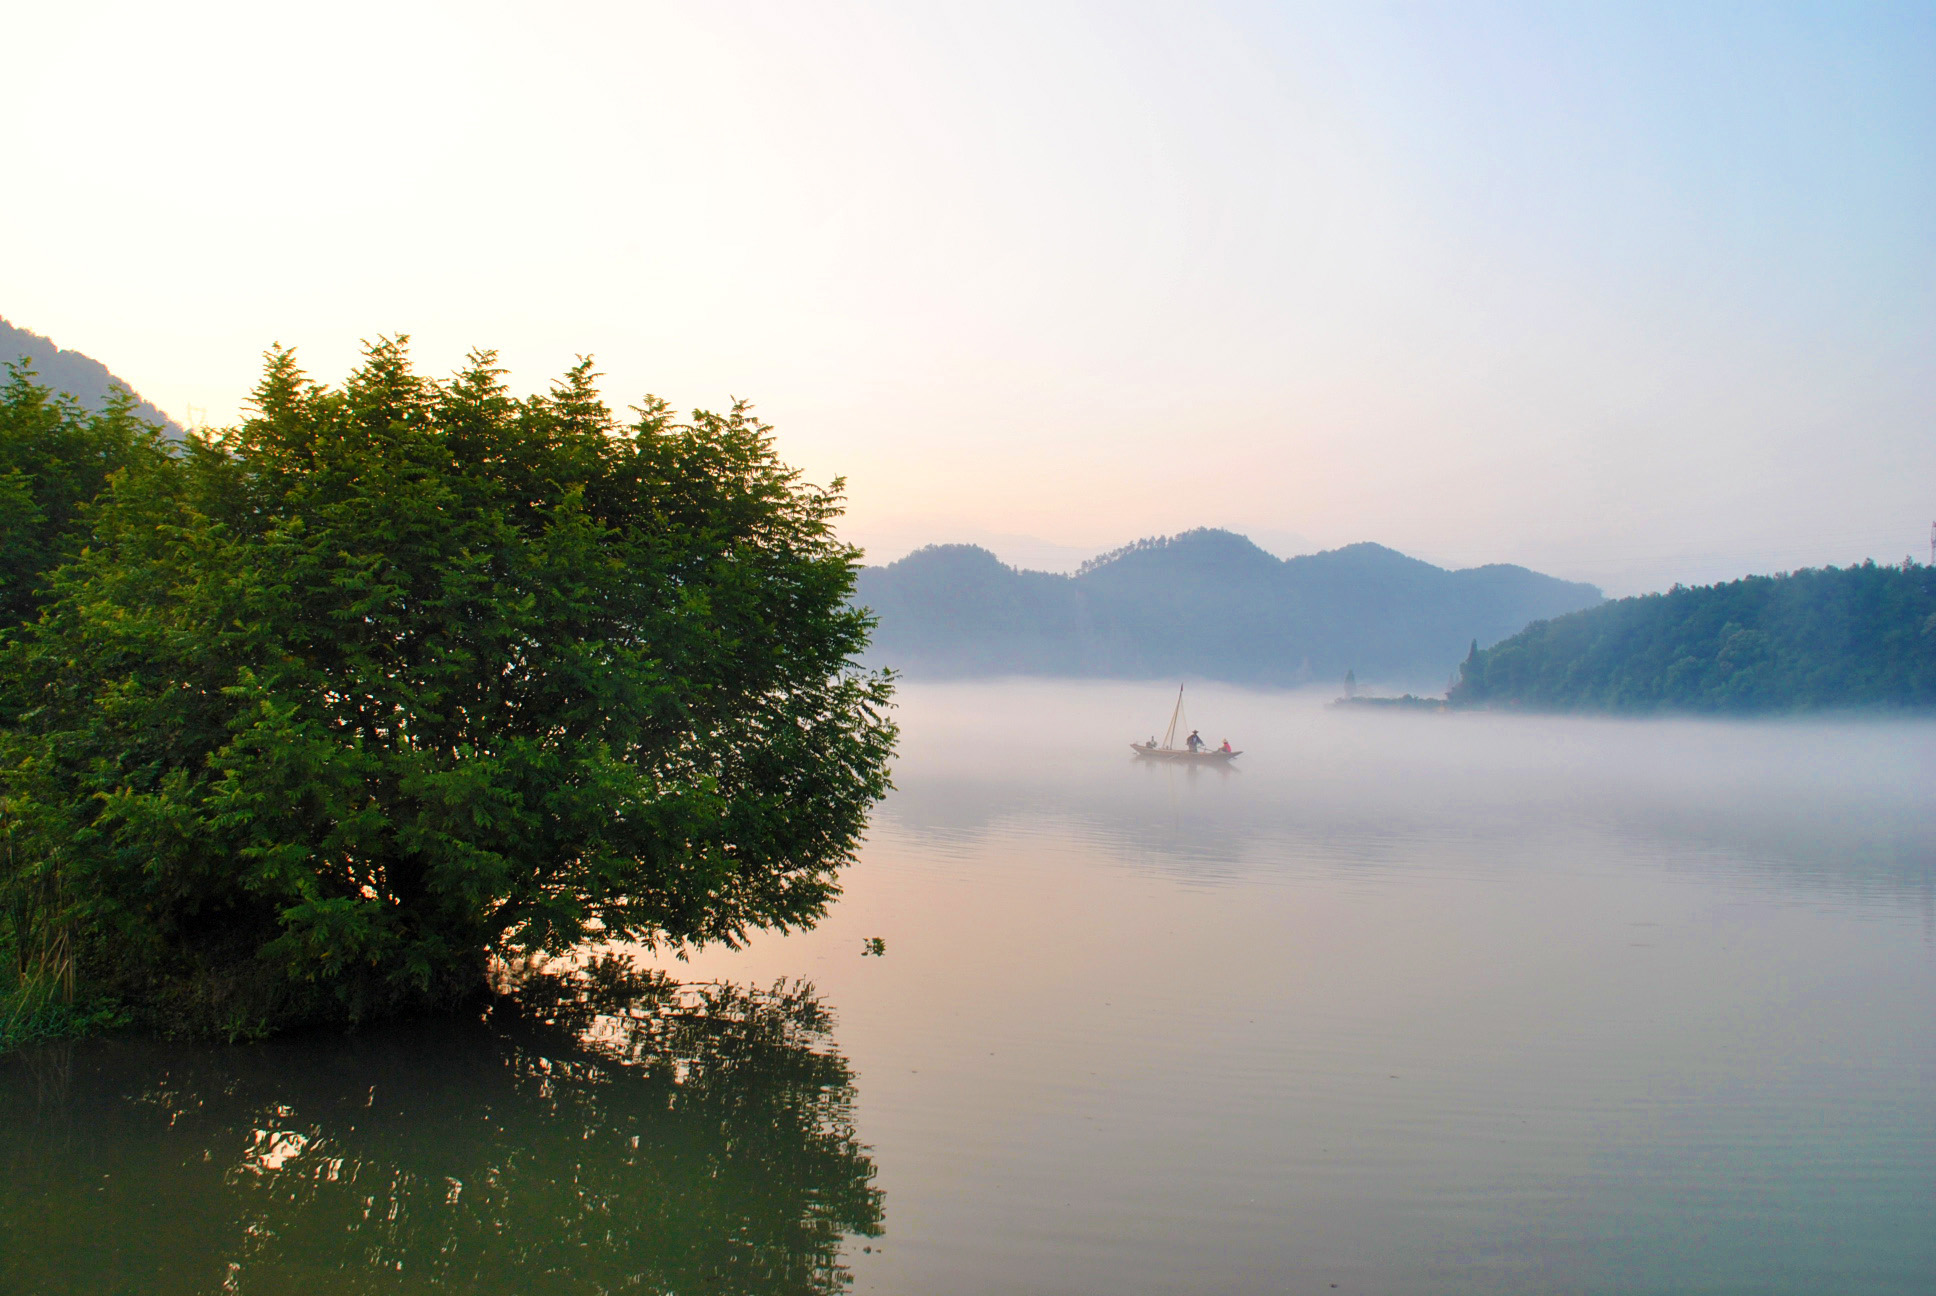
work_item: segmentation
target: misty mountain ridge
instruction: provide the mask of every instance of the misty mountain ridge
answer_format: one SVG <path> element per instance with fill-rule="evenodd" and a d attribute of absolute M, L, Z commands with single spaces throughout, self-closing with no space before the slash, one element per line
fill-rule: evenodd
<path fill-rule="evenodd" d="M 880 618 L 869 659 L 918 676 L 965 677 L 1013 674 L 1121 678 L 1202 677 L 1240 683 L 1287 685 L 1342 678 L 1348 669 L 1367 682 L 1443 686 L 1475 638 L 1483 647 L 1508 637 L 1533 622 L 1602 603 L 1600 590 L 1505 564 L 1450 571 L 1371 542 L 1281 560 L 1227 529 L 1205 529 L 1141 540 L 1086 562 L 1072 575 L 1016 569 L 974 545 L 934 545 L 860 573 L 855 600 Z"/>
<path fill-rule="evenodd" d="M 111 385 L 123 387 L 136 396 L 135 416 L 162 426 L 170 436 L 181 437 L 183 428 L 97 360 L 77 351 L 62 349 L 47 337 L 16 326 L 0 316 L 0 366 L 25 359 L 31 363 L 35 380 L 42 386 L 73 395 L 87 410 L 102 410 Z"/>

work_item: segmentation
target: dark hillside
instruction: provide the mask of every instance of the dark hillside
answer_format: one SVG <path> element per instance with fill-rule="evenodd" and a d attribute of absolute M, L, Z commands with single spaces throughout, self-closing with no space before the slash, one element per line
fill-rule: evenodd
<path fill-rule="evenodd" d="M 1017 571 L 972 545 L 929 547 L 888 566 L 863 570 L 857 597 L 880 616 L 874 658 L 912 673 L 935 675 L 1038 674 L 1138 678 L 1190 675 L 1254 683 L 1289 684 L 1339 677 L 1351 668 L 1367 679 L 1442 684 L 1473 638 L 1490 644 L 1536 619 L 1595 604 L 1599 591 L 1510 566 L 1450 572 L 1371 543 L 1282 561 L 1227 530 L 1198 530 L 1180 536 L 1141 541 L 1087 563 L 1073 576 Z"/>
<path fill-rule="evenodd" d="M 929 673 L 955 675 L 1018 673 L 1051 674 L 1076 673 L 1081 662 L 1102 652 L 1092 619 L 1064 576 L 1017 571 L 1002 564 L 991 552 L 969 544 L 925 547 L 885 569 L 868 567 L 862 574 L 856 599 L 905 632 L 903 642 L 919 645 L 913 653 Z M 899 666 L 903 658 L 892 652 L 884 655 Z"/>
<path fill-rule="evenodd" d="M 130 385 L 119 379 L 98 361 L 76 351 L 61 349 L 49 339 L 31 331 L 19 328 L 0 318 L 0 366 L 23 359 L 31 362 L 37 381 L 46 387 L 71 394 L 91 411 L 102 411 L 111 383 L 134 391 Z M 133 412 L 137 418 L 162 425 L 169 434 L 179 436 L 183 430 L 155 406 L 135 393 L 139 401 Z"/>
<path fill-rule="evenodd" d="M 1681 711 L 1739 713 L 1861 707 L 1936 707 L 1936 569 L 1910 563 L 1890 567 L 1868 563 L 1858 567 L 1817 569 L 1626 599 L 1533 625 L 1467 661 L 1450 701 L 1462 706 L 1627 712 Z"/>

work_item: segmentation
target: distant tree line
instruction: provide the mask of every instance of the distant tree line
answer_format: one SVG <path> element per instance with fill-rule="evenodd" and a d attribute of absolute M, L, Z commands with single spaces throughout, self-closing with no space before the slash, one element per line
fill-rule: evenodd
<path fill-rule="evenodd" d="M 1455 706 L 1642 713 L 1668 711 L 1735 713 L 1936 706 L 1936 569 L 1905 560 L 1903 564 L 1814 569 L 1623 599 L 1538 623 L 1484 650 L 1474 644 L 1448 699 Z"/>

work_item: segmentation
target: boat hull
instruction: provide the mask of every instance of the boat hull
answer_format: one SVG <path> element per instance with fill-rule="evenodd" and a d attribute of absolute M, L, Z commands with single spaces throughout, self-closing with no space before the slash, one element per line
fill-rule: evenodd
<path fill-rule="evenodd" d="M 1233 751 L 1207 750 L 1192 752 L 1186 749 L 1168 748 L 1151 748 L 1138 744 L 1130 744 L 1131 751 L 1140 759 L 1198 765 L 1227 765 L 1242 752 Z"/>

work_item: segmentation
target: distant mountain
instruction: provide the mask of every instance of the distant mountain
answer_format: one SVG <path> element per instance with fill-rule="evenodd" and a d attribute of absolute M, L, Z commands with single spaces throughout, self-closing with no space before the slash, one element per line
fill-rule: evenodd
<path fill-rule="evenodd" d="M 1369 542 L 1282 561 L 1229 531 L 1203 529 L 1168 538 L 1144 540 L 1087 563 L 1072 576 L 1012 569 L 978 546 L 933 546 L 860 573 L 857 600 L 880 617 L 870 658 L 918 676 L 977 676 L 1016 674 L 1142 678 L 1197 676 L 1245 683 L 1290 684 L 1341 678 L 1350 669 L 1366 682 L 1430 683 L 1439 688 L 1475 639 L 1487 645 L 1535 621 L 1601 603 L 1600 590 L 1507 565 L 1448 571 Z"/>
<path fill-rule="evenodd" d="M 1936 569 L 1912 563 L 1879 567 L 1872 562 L 1860 566 L 1800 571 L 1624 599 L 1537 624 L 1469 658 L 1449 699 L 1453 706 L 1627 712 L 1779 712 L 1835 708 L 1936 708 Z"/>
<path fill-rule="evenodd" d="M 63 350 L 46 337 L 17 327 L 0 317 L 0 366 L 24 358 L 31 361 L 39 384 L 70 393 L 89 409 L 99 410 L 112 383 L 132 390 L 132 386 L 114 375 L 101 363 L 77 351 Z M 160 424 L 172 434 L 180 436 L 182 428 L 150 402 L 141 399 L 135 411 L 140 418 Z"/>

